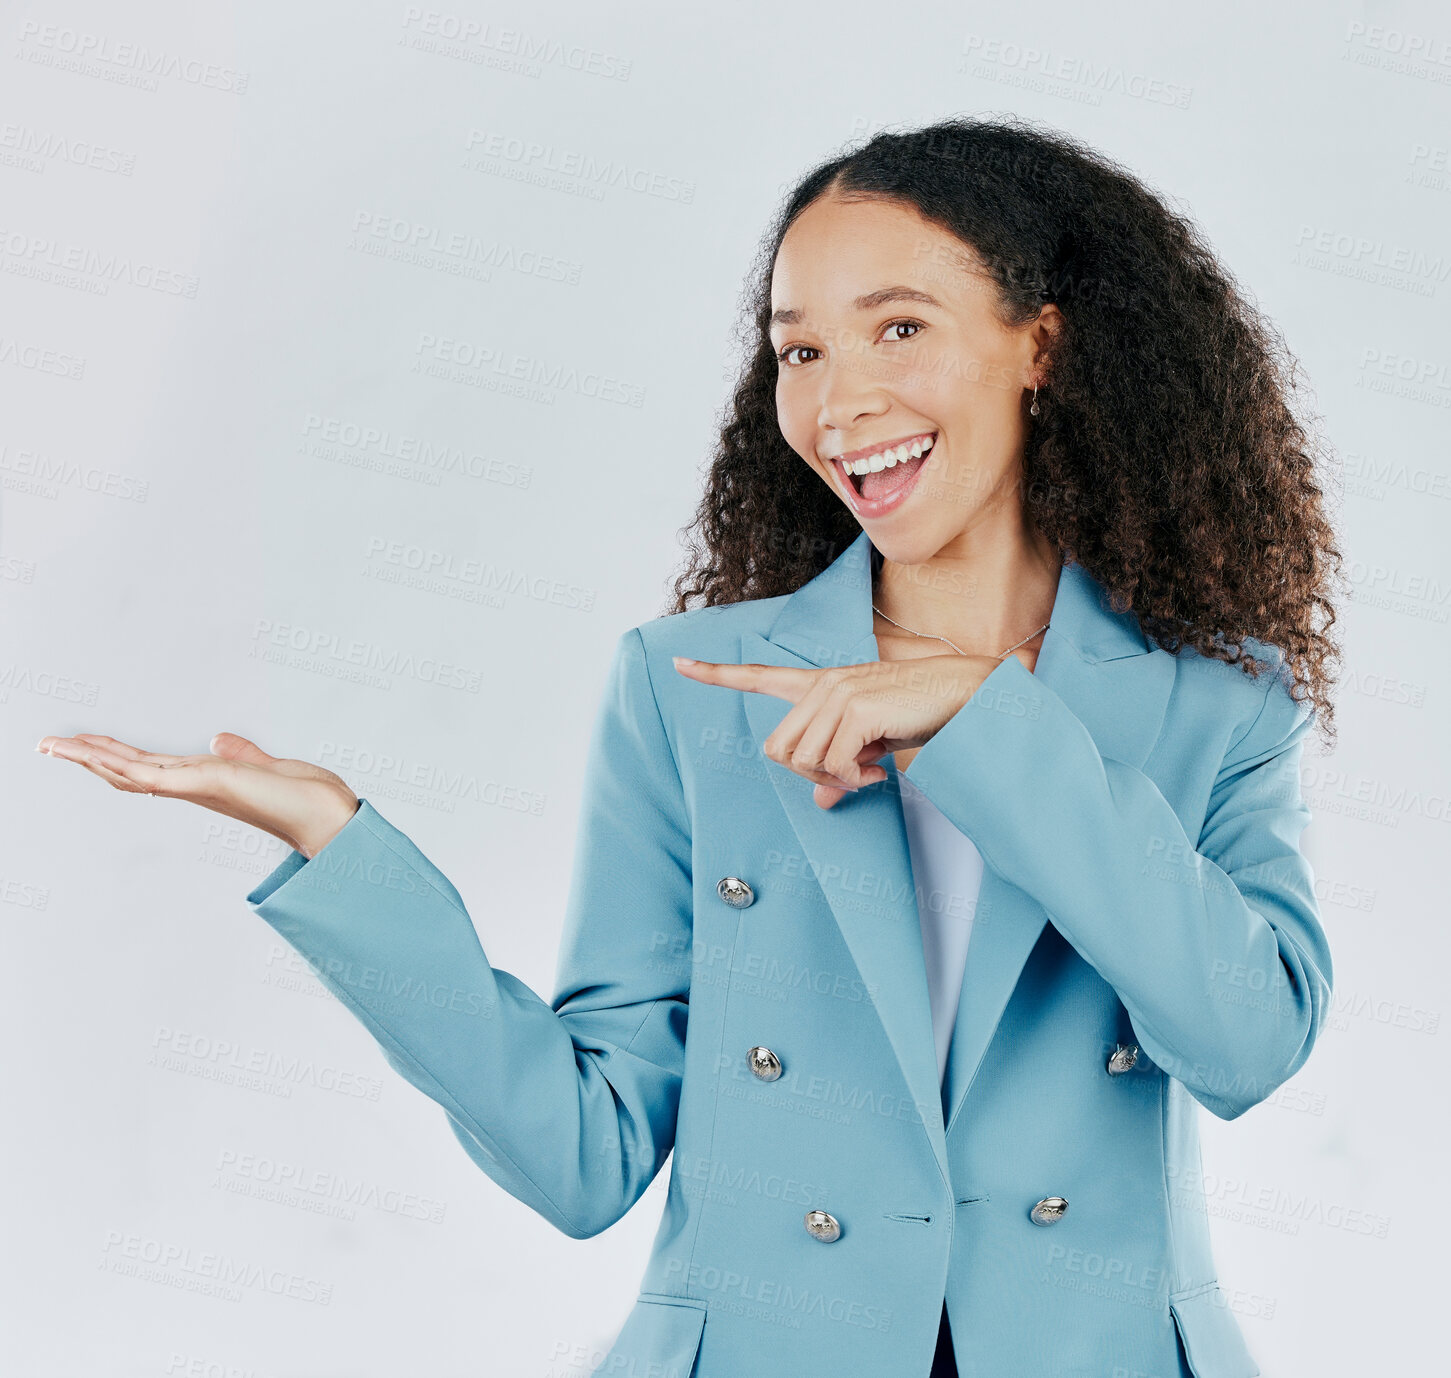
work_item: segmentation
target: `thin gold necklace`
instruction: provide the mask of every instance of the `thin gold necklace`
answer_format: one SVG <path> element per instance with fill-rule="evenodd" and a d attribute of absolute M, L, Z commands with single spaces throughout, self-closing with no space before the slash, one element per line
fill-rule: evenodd
<path fill-rule="evenodd" d="M 888 616 L 873 603 L 873 610 L 893 625 L 919 638 L 934 639 L 944 642 L 960 655 L 968 655 L 946 637 L 919 632 L 904 626 Z M 998 655 L 995 659 L 1002 660 L 1013 651 L 1049 628 L 1051 620 Z"/>

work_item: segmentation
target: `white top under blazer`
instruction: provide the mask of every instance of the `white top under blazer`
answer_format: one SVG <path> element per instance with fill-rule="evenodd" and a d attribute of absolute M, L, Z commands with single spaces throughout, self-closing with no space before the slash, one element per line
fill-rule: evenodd
<path fill-rule="evenodd" d="M 973 841 L 950 822 L 908 776 L 899 774 L 902 804 L 918 906 L 940 1082 L 943 1078 L 959 1003 L 970 937 L 983 873 L 983 860 Z"/>

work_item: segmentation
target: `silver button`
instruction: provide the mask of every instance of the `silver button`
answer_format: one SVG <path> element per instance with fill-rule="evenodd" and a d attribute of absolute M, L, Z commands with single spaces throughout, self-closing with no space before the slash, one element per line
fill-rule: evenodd
<path fill-rule="evenodd" d="M 1110 1075 L 1118 1075 L 1128 1071 L 1135 1066 L 1140 1050 L 1137 1044 L 1123 1045 L 1119 1044 L 1107 1062 L 1107 1070 Z"/>
<path fill-rule="evenodd" d="M 1064 1198 L 1055 1196 L 1039 1200 L 1030 1211 L 1030 1217 L 1035 1224 L 1046 1226 L 1053 1224 L 1062 1218 L 1068 1207 L 1068 1201 Z"/>
<path fill-rule="evenodd" d="M 723 901 L 732 907 L 741 908 L 749 907 L 754 901 L 755 896 L 751 887 L 742 879 L 732 876 L 726 876 L 719 881 L 717 887 L 718 894 Z"/>
<path fill-rule="evenodd" d="M 817 1210 L 806 1212 L 804 1219 L 806 1231 L 815 1238 L 824 1242 L 832 1242 L 838 1239 L 841 1233 L 838 1221 L 829 1213 Z"/>
<path fill-rule="evenodd" d="M 772 1050 L 763 1046 L 755 1046 L 748 1050 L 747 1057 L 751 1070 L 755 1076 L 764 1081 L 773 1082 L 782 1075 L 782 1064 Z"/>

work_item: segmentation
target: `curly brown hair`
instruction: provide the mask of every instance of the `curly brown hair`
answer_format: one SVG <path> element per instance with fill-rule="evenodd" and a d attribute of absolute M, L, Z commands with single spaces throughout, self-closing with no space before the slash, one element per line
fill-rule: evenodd
<path fill-rule="evenodd" d="M 1326 742 L 1334 740 L 1331 663 L 1338 660 L 1330 582 L 1342 565 L 1315 472 L 1329 449 L 1291 410 L 1298 366 L 1275 329 L 1248 300 L 1193 225 L 1124 168 L 1068 135 L 1010 116 L 954 118 L 906 132 L 885 132 L 813 169 L 790 192 L 763 242 L 743 297 L 741 368 L 693 521 L 681 531 L 690 556 L 673 585 L 672 612 L 793 592 L 832 562 L 861 532 L 852 514 L 787 444 L 778 425 L 775 402 L 778 364 L 769 334 L 772 270 L 782 238 L 805 209 L 825 194 L 877 198 L 909 207 L 971 248 L 993 276 L 1004 325 L 1030 322 L 1050 300 L 1065 318 L 1043 359 L 1048 378 L 1023 451 L 1020 493 L 1027 515 L 1067 559 L 1077 561 L 1106 589 L 1118 611 L 1132 610 L 1147 640 L 1175 654 L 1185 649 L 1241 666 L 1252 678 L 1268 666 L 1244 641 L 1279 649 L 1296 699 L 1309 697 Z"/>

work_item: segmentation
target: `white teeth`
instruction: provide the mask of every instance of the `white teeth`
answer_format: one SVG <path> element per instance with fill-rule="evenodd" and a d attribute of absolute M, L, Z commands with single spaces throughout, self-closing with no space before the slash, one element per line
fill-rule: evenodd
<path fill-rule="evenodd" d="M 871 472 L 879 472 L 909 458 L 917 458 L 931 449 L 935 441 L 934 436 L 908 442 L 889 450 L 879 452 L 867 458 L 843 464 L 848 473 L 859 475 Z"/>

